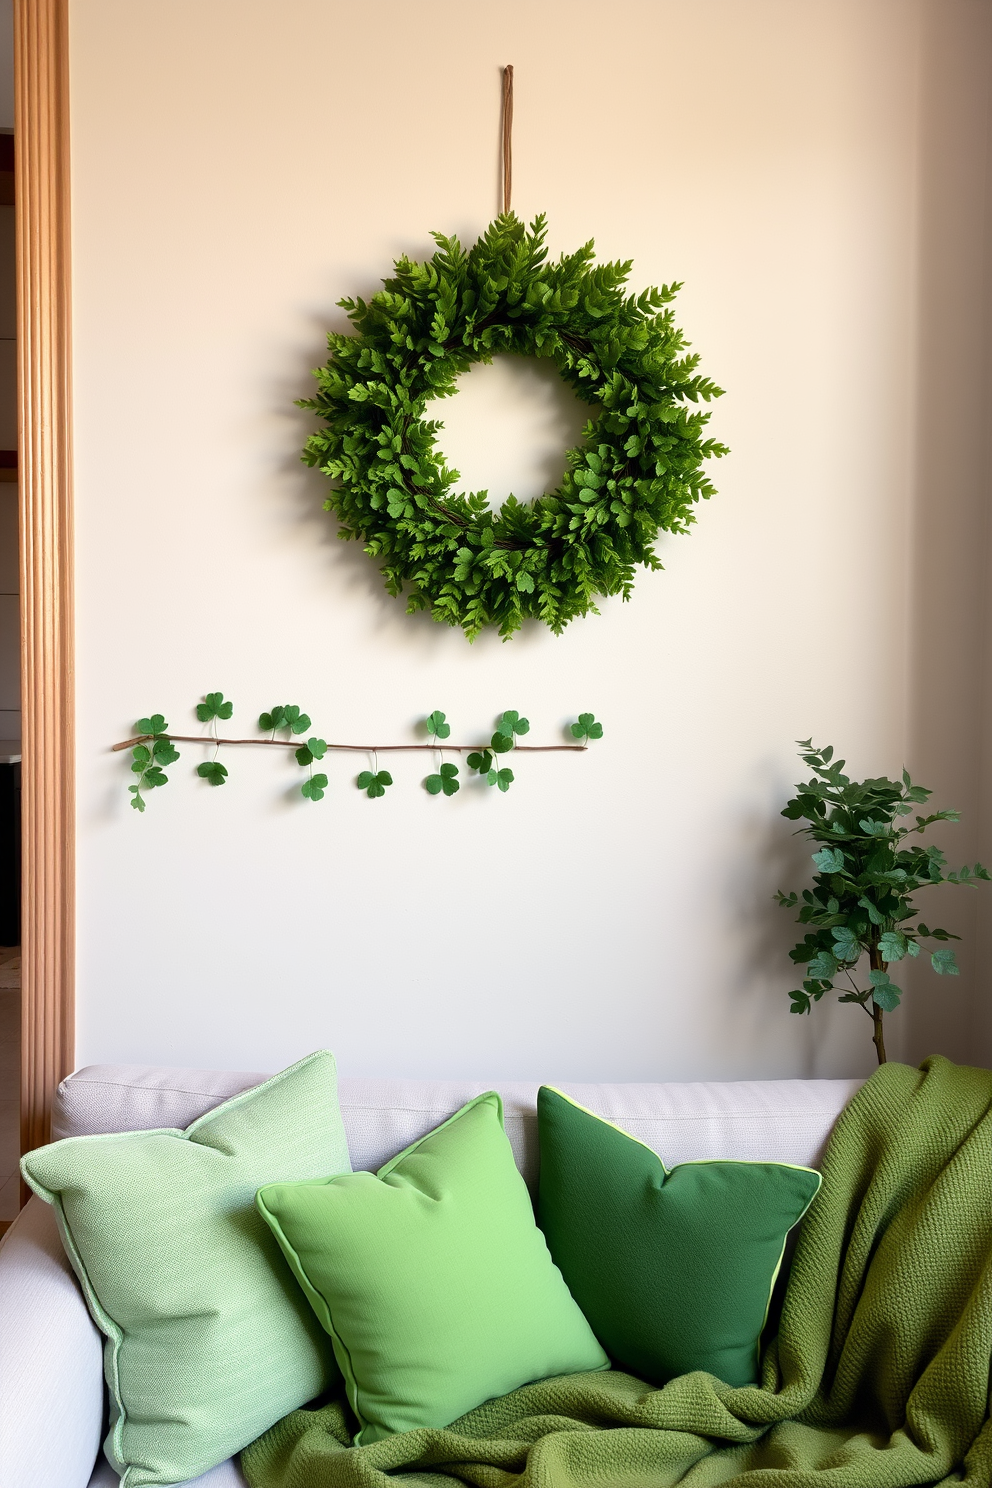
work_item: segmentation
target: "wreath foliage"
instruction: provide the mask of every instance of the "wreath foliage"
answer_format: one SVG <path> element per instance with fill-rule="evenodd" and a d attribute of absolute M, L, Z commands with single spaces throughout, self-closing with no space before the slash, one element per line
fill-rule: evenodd
<path fill-rule="evenodd" d="M 631 593 L 635 567 L 662 568 L 653 547 L 660 530 L 683 533 L 695 519 L 694 505 L 714 492 L 702 468 L 704 459 L 726 453 L 726 447 L 702 435 L 710 415 L 694 406 L 721 394 L 715 384 L 700 374 L 668 307 L 681 284 L 647 289 L 636 297 L 623 293 L 631 262 L 595 265 L 593 242 L 554 262 L 547 262 L 545 217 L 539 216 L 529 229 L 512 212 L 498 217 L 469 252 L 454 238 L 436 234 L 437 252 L 423 264 L 403 257 L 372 299 L 342 299 L 356 334 L 330 333 L 328 363 L 317 370 L 318 396 L 300 403 L 322 417 L 325 426 L 308 440 L 302 457 L 336 482 L 324 508 L 338 513 L 341 537 L 359 539 L 380 567 L 391 595 L 408 588 L 408 612 L 429 609 L 434 619 L 462 627 L 470 640 L 489 625 L 508 638 L 527 617 L 539 618 L 558 634 L 572 618 L 596 611 L 595 597 Z M 486 492 L 458 493 L 458 472 L 449 468 L 434 439 L 442 424 L 426 417 L 428 401 L 454 394 L 460 373 L 503 353 L 550 358 L 565 382 L 593 410 L 580 443 L 568 452 L 560 488 L 527 504 L 509 494 L 499 511 L 489 510 Z"/>

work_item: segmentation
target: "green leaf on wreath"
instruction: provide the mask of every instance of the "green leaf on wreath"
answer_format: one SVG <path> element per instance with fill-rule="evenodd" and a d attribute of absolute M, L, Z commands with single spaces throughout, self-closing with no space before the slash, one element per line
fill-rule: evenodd
<path fill-rule="evenodd" d="M 305 403 L 321 420 L 303 455 L 333 482 L 325 508 L 336 513 L 341 538 L 359 538 L 394 596 L 406 591 L 408 609 L 461 628 L 470 639 L 490 625 L 507 638 L 533 617 L 559 633 L 572 619 L 595 612 L 600 595 L 629 594 L 639 567 L 660 568 L 654 546 L 661 532 L 684 533 L 692 527 L 698 504 L 714 493 L 703 464 L 727 450 L 704 433 L 709 414 L 699 408 L 721 392 L 698 368 L 668 308 L 679 284 L 628 294 L 629 263 L 595 264 L 592 244 L 553 263 L 546 254 L 546 219 L 538 216 L 528 229 L 512 212 L 496 218 L 469 251 L 439 233 L 429 263 L 402 258 L 376 295 L 343 300 L 353 332 L 329 336 L 330 358 L 317 372 L 316 395 Z M 589 408 L 589 419 L 557 489 L 528 504 L 509 498 L 493 513 L 478 493 L 464 495 L 437 447 L 431 400 L 451 394 L 459 376 L 471 364 L 513 353 L 546 357 Z"/>
<path fill-rule="evenodd" d="M 315 802 L 323 799 L 328 783 L 328 777 L 322 773 L 318 773 L 309 778 L 301 787 L 301 795 Z"/>

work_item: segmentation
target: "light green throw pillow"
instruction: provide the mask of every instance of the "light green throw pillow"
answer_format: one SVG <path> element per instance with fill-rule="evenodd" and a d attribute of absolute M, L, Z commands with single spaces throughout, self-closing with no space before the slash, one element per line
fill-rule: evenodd
<path fill-rule="evenodd" d="M 303 1179 L 350 1169 L 332 1054 L 319 1052 L 212 1110 L 183 1131 L 172 1129 L 70 1138 L 36 1150 L 22 1158 L 23 1176 L 38 1195 L 55 1206 L 65 1245 L 96 1323 L 106 1336 L 105 1369 L 111 1397 L 111 1427 L 104 1449 L 126 1488 L 178 1483 L 197 1476 L 238 1451 L 283 1416 L 316 1396 L 338 1377 L 330 1348 L 254 1204 L 257 1187 L 275 1178 Z"/>
<path fill-rule="evenodd" d="M 258 1204 L 332 1341 L 360 1429 L 355 1441 L 360 1446 L 408 1428 L 445 1426 L 484 1401 L 545 1377 L 609 1367 L 607 1358 L 552 1261 L 503 1128 L 501 1097 L 493 1091 L 480 1096 L 373 1174 L 356 1173 L 314 1182 L 270 1184 L 259 1191 Z"/>

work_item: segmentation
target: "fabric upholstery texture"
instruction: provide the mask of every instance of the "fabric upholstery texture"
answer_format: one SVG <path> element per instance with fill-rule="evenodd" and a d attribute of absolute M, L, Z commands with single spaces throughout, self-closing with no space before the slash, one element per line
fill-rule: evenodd
<path fill-rule="evenodd" d="M 838 1121 L 823 1166 L 823 1188 L 801 1228 L 777 1335 L 765 1350 L 760 1384 L 735 1389 L 702 1373 L 685 1374 L 658 1390 L 619 1370 L 546 1380 L 485 1404 L 447 1430 L 409 1431 L 353 1452 L 343 1403 L 293 1413 L 242 1455 L 242 1466 L 251 1488 L 390 1488 L 396 1484 L 462 1483 L 472 1488 L 794 1488 L 989 1488 L 992 1478 L 989 1366 L 992 1344 L 992 1071 L 960 1068 L 936 1057 L 917 1070 L 889 1062 L 875 1073 Z"/>
<path fill-rule="evenodd" d="M 0 1483 L 5 1488 L 86 1488 L 102 1435 L 104 1398 L 102 1371 L 102 1338 L 92 1322 L 65 1254 L 51 1206 L 32 1196 L 0 1242 Z"/>
<path fill-rule="evenodd" d="M 228 1458 L 222 1463 L 200 1476 L 187 1482 L 182 1488 L 246 1488 L 246 1480 L 243 1475 L 237 1458 Z M 121 1479 L 102 1455 L 86 1488 L 120 1488 Z"/>
<path fill-rule="evenodd" d="M 650 1146 L 670 1166 L 689 1160 L 724 1158 L 782 1161 L 817 1167 L 836 1118 L 862 1082 L 852 1079 L 637 1084 L 554 1082 L 560 1090 Z M 518 1166 L 532 1191 L 536 1192 L 538 1167 L 537 1082 L 426 1081 L 340 1078 L 339 1099 L 353 1170 L 376 1171 L 395 1154 L 431 1130 L 480 1093 L 496 1088 L 504 1101 L 504 1125 Z M 61 1137 L 187 1125 L 225 1099 L 269 1077 L 255 1072 L 201 1071 L 152 1066 L 96 1065 L 77 1071 L 60 1085 L 53 1108 L 53 1135 Z"/>
<path fill-rule="evenodd" d="M 502 1127 L 501 1099 L 493 1092 L 480 1095 L 373 1175 L 363 1171 L 317 1182 L 268 1184 L 259 1191 L 258 1204 L 332 1340 L 352 1408 L 362 1426 L 357 1439 L 361 1446 L 399 1430 L 445 1425 L 484 1400 L 539 1378 L 608 1367 L 608 1361 L 552 1261 Z"/>
<path fill-rule="evenodd" d="M 187 1128 L 70 1138 L 30 1152 L 21 1162 L 26 1180 L 55 1207 L 66 1246 L 94 1317 L 106 1337 L 105 1368 L 111 1396 L 111 1428 L 104 1447 L 125 1488 L 183 1482 L 220 1463 L 288 1410 L 314 1398 L 336 1377 L 331 1350 L 254 1205 L 255 1190 L 274 1177 L 308 1178 L 348 1169 L 347 1149 L 337 1104 L 334 1057 L 319 1052 L 207 1113 Z"/>
<path fill-rule="evenodd" d="M 759 1342 L 790 1229 L 801 1219 L 820 1186 L 820 1175 L 810 1168 L 770 1162 L 706 1160 L 666 1168 L 661 1158 L 645 1145 L 553 1089 L 542 1087 L 538 1099 L 541 1158 L 538 1217 L 554 1261 L 601 1343 L 617 1366 L 658 1386 L 682 1374 L 701 1369 L 736 1387 L 758 1379 Z"/>
<path fill-rule="evenodd" d="M 766 1158 L 819 1166 L 833 1123 L 862 1082 L 855 1079 L 622 1084 L 557 1083 L 558 1087 L 642 1140 L 671 1164 L 708 1157 Z M 45 1348 L 38 1346 L 33 1323 L 7 1330 L 3 1308 L 6 1293 L 0 1284 L 0 1331 L 18 1382 L 28 1434 L 6 1427 L 5 1446 L 20 1443 L 26 1455 L 36 1448 L 31 1433 L 42 1409 L 47 1423 L 46 1449 L 60 1440 L 67 1451 L 62 1471 L 50 1473 L 49 1482 L 74 1488 L 94 1469 L 91 1441 L 98 1432 L 103 1383 L 97 1370 L 87 1370 L 78 1342 L 80 1316 L 92 1340 L 95 1332 L 63 1255 L 44 1279 L 35 1314 L 42 1320 L 67 1297 L 75 1321 L 66 1332 L 65 1373 L 51 1367 Z M 535 1082 L 465 1081 L 340 1078 L 339 1087 L 342 1115 L 355 1169 L 374 1170 L 478 1094 L 496 1085 L 504 1099 L 506 1128 L 519 1167 L 536 1194 L 538 1155 Z M 193 1069 L 144 1065 L 96 1065 L 82 1068 L 62 1082 L 53 1105 L 53 1138 L 187 1125 L 224 1100 L 267 1080 L 269 1073 Z M 62 1400 L 61 1422 L 79 1413 L 82 1430 L 63 1434 L 47 1421 L 54 1389 Z M 29 1211 L 45 1214 L 52 1231 L 52 1218 L 46 1206 L 33 1199 L 8 1235 L 8 1245 Z M 229 1461 L 213 1472 L 232 1471 L 231 1488 L 242 1482 L 237 1466 Z M 25 1251 L 8 1251 L 13 1270 L 26 1264 Z M 38 1326 L 44 1339 L 50 1326 L 42 1321 Z M 42 1470 L 49 1459 L 42 1452 L 38 1459 Z M 101 1460 L 96 1472 L 111 1472 Z"/>

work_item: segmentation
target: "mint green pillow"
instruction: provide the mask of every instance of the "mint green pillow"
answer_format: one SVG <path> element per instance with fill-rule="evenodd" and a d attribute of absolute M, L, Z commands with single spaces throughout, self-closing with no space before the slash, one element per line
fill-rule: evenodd
<path fill-rule="evenodd" d="M 332 1054 L 319 1052 L 212 1110 L 183 1131 L 171 1129 L 69 1138 L 30 1152 L 22 1160 L 22 1173 L 32 1189 L 56 1209 L 64 1242 L 94 1319 L 106 1337 L 105 1368 L 111 1398 L 111 1428 L 104 1447 L 125 1488 L 181 1482 L 198 1476 L 245 1446 L 280 1418 L 319 1394 L 339 1377 L 328 1344 L 254 1204 L 258 1185 L 278 1177 L 302 1179 L 350 1169 Z"/>
<path fill-rule="evenodd" d="M 607 1368 L 609 1363 L 552 1261 L 503 1128 L 501 1098 L 492 1091 L 477 1098 L 381 1168 L 377 1174 L 354 1173 L 317 1182 L 271 1183 L 259 1191 L 258 1204 L 331 1340 L 360 1429 L 355 1441 L 360 1446 L 408 1428 L 445 1426 L 484 1401 L 548 1376 Z"/>
<path fill-rule="evenodd" d="M 820 1175 L 812 1169 L 774 1162 L 697 1161 L 684 1163 L 668 1171 L 653 1150 L 550 1087 L 541 1087 L 538 1097 L 540 1168 L 538 1218 L 555 1261 L 601 1343 L 618 1366 L 656 1386 L 692 1370 L 703 1370 L 736 1387 L 757 1380 L 759 1342 L 790 1229 L 800 1220 L 820 1187 Z"/>

